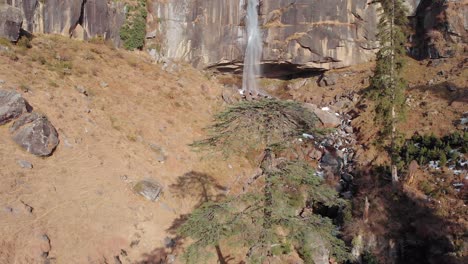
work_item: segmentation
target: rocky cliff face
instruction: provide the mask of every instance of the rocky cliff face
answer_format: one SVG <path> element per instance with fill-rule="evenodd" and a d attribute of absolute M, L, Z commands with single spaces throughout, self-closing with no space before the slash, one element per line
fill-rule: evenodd
<path fill-rule="evenodd" d="M 283 75 L 305 71 L 346 67 L 373 59 L 378 46 L 375 36 L 378 17 L 377 6 L 370 0 L 262 0 L 259 10 L 263 39 L 263 61 L 265 73 L 270 76 Z M 172 59 L 187 61 L 198 67 L 213 67 L 223 71 L 241 71 L 246 41 L 245 20 L 247 0 L 153 0 L 148 2 L 147 37 L 146 46 L 160 56 Z M 118 47 L 120 43 L 119 29 L 125 22 L 125 1 L 76 0 L 0 0 L 0 27 L 2 35 L 13 40 L 17 39 L 21 25 L 23 29 L 32 33 L 51 33 L 67 35 L 85 39 L 101 36 L 112 40 Z M 415 29 L 410 50 L 413 56 L 420 58 L 434 58 L 452 56 L 467 42 L 468 16 L 468 2 L 461 0 L 405 0 Z"/>
<path fill-rule="evenodd" d="M 7 4 L 20 9 L 23 17 L 23 28 L 32 33 L 50 33 L 66 35 L 73 35 L 82 38 L 87 39 L 98 36 L 113 40 L 115 44 L 119 45 L 119 30 L 125 20 L 124 5 L 122 2 L 94 0 L 48 0 L 44 1 L 34 0 L 3 0 Z"/>
<path fill-rule="evenodd" d="M 467 48 L 468 38 L 468 1 L 460 0 L 444 0 L 440 1 L 420 0 L 412 18 L 413 27 L 415 30 L 412 40 L 411 54 L 415 57 L 420 59 L 429 58 L 437 59 L 443 57 L 451 57 Z"/>
<path fill-rule="evenodd" d="M 263 61 L 266 74 L 282 74 L 306 70 L 340 68 L 372 60 L 378 47 L 375 36 L 378 18 L 377 5 L 368 0 L 262 0 L 259 10 L 264 42 Z M 244 25 L 246 1 L 212 0 L 153 0 L 148 21 L 149 37 L 148 43 L 164 56 L 191 62 L 197 66 L 214 67 L 224 71 L 235 71 L 240 69 L 246 42 Z M 448 42 L 455 43 L 466 42 L 467 14 L 467 1 L 454 0 L 449 1 L 405 0 L 410 16 L 415 18 L 414 26 L 418 29 L 413 38 L 415 42 L 413 50 L 420 53 L 429 53 L 434 41 L 425 37 L 431 29 L 445 27 L 450 29 L 444 30 L 443 45 Z M 441 14 L 447 18 L 439 21 Z M 437 54 L 445 54 L 440 48 Z"/>
<path fill-rule="evenodd" d="M 315 1 L 301 0 L 265 0 L 261 2 L 260 11 L 264 43 L 263 62 L 277 68 L 283 66 L 301 69 L 326 69 L 343 67 L 370 60 L 377 46 L 375 42 L 376 9 L 375 5 L 369 5 L 367 0 L 319 0 Z M 155 33 L 155 41 L 163 54 L 171 58 L 186 60 L 202 66 L 215 66 L 221 69 L 235 69 L 242 60 L 245 47 L 245 32 L 244 25 L 246 1 L 192 0 L 176 0 L 166 1 L 154 0 L 150 11 L 149 26 Z"/>

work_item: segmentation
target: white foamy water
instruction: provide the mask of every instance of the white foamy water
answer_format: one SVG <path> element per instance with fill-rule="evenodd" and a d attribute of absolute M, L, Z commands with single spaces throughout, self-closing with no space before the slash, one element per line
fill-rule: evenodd
<path fill-rule="evenodd" d="M 259 0 L 248 0 L 247 9 L 246 25 L 247 29 L 247 34 L 248 38 L 244 61 L 243 82 L 242 91 L 249 93 L 256 94 L 260 93 L 257 82 L 256 77 L 260 75 L 261 71 L 260 66 L 260 62 L 262 54 L 262 40 L 258 23 L 258 10 Z"/>

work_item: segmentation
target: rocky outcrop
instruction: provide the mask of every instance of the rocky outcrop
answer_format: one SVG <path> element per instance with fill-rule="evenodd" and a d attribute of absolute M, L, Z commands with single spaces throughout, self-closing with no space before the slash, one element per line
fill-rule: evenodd
<path fill-rule="evenodd" d="M 59 143 L 58 134 L 55 128 L 45 116 L 35 113 L 22 115 L 17 121 L 15 121 L 10 129 L 14 141 L 20 146 L 32 154 L 39 156 L 50 156 Z"/>
<path fill-rule="evenodd" d="M 85 39 L 88 39 L 99 36 L 113 40 L 116 45 L 120 44 L 119 30 L 125 21 L 124 2 L 92 0 L 49 0 L 45 1 L 31 0 L 6 0 L 7 3 L 20 9 L 22 14 L 24 30 L 34 33 L 49 33 L 60 34 L 70 36 L 80 36 Z M 77 34 L 74 30 L 82 30 L 83 34 Z"/>
<path fill-rule="evenodd" d="M 309 70 L 340 68 L 372 60 L 378 47 L 375 36 L 378 19 L 377 4 L 369 0 L 280 0 L 262 0 L 259 10 L 264 46 L 262 57 L 264 74 L 271 77 Z M 241 71 L 246 41 L 246 31 L 244 26 L 246 1 L 209 0 L 205 1 L 189 0 L 153 0 L 149 8 L 147 46 L 156 50 L 163 56 L 173 59 L 187 61 L 199 67 L 213 67 L 221 71 Z M 416 33 L 412 38 L 414 44 L 411 50 L 416 57 L 445 57 L 454 54 L 455 49 L 460 49 L 460 43 L 466 43 L 468 22 L 466 1 L 456 0 L 433 1 L 429 0 L 405 0 L 409 16 L 413 17 Z"/>
<path fill-rule="evenodd" d="M 20 116 L 24 113 L 29 112 L 31 108 L 24 98 L 19 94 L 13 91 L 0 90 L 0 125 L 3 125 Z"/>
<path fill-rule="evenodd" d="M 5 38 L 11 41 L 17 41 L 19 38 L 22 25 L 22 18 L 21 11 L 17 8 L 7 5 L 0 3 L 0 37 Z"/>
<path fill-rule="evenodd" d="M 439 1 L 421 0 L 412 17 L 412 23 L 416 33 L 411 38 L 412 42 L 411 53 L 414 57 L 421 59 L 430 58 L 435 59 L 455 56 L 458 51 L 462 52 L 467 48 L 468 36 L 468 2 L 461 0 L 455 0 L 449 1 L 445 0 Z"/>
<path fill-rule="evenodd" d="M 367 0 L 344 1 L 340 0 L 319 0 L 315 1 L 303 0 L 263 0 L 260 9 L 260 13 L 264 45 L 263 58 L 266 71 L 283 72 L 290 72 L 294 66 L 298 70 L 339 68 L 370 60 L 374 54 L 374 50 L 377 46 L 375 42 L 376 6 L 368 4 Z M 151 8 L 148 23 L 151 31 L 156 30 L 154 41 L 166 57 L 189 61 L 198 66 L 215 66 L 222 70 L 234 70 L 241 64 L 246 43 L 244 24 L 246 1 L 200 1 L 180 0 L 164 1 L 154 0 Z"/>

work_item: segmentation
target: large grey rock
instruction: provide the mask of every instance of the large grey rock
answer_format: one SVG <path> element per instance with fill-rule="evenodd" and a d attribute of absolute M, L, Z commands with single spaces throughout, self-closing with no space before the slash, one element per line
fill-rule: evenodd
<path fill-rule="evenodd" d="M 15 121 L 10 129 L 13 139 L 16 143 L 27 151 L 38 156 L 48 156 L 52 154 L 59 142 L 58 133 L 54 127 L 46 117 L 36 113 L 30 113 L 22 116 L 16 121 Z"/>
<path fill-rule="evenodd" d="M 135 184 L 133 188 L 134 191 L 138 194 L 150 201 L 154 201 L 157 200 L 160 195 L 162 191 L 162 186 L 159 184 L 155 182 L 147 180 L 142 180 Z"/>
<path fill-rule="evenodd" d="M 11 41 L 17 41 L 19 38 L 23 20 L 21 10 L 17 8 L 7 5 L 0 5 L 0 37 L 5 38 Z"/>
<path fill-rule="evenodd" d="M 324 110 L 317 107 L 316 105 L 308 103 L 304 103 L 304 107 L 314 113 L 318 118 L 324 127 L 329 128 L 334 128 L 340 126 L 341 122 L 341 121 L 335 114 L 330 111 Z"/>
<path fill-rule="evenodd" d="M 12 91 L 0 90 L 0 125 L 6 124 L 10 121 L 31 110 L 31 106 L 27 102 L 19 93 Z"/>

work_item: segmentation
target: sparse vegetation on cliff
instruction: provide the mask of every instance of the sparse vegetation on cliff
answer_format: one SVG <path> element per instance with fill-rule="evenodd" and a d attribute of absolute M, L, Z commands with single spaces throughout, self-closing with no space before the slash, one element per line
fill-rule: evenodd
<path fill-rule="evenodd" d="M 126 21 L 120 30 L 120 36 L 123 42 L 124 48 L 129 50 L 142 49 L 145 43 L 146 27 L 147 8 L 146 4 L 146 0 L 138 0 L 136 4 L 127 6 Z"/>

